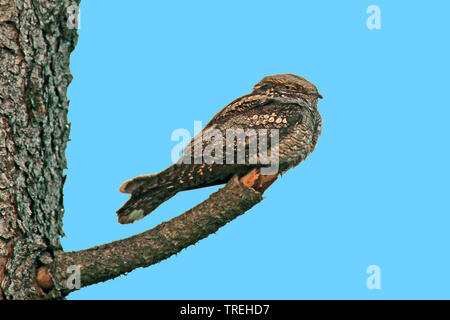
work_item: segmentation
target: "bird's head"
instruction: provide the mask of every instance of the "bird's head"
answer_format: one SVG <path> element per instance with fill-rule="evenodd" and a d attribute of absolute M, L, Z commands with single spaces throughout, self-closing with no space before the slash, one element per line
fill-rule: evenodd
<path fill-rule="evenodd" d="M 314 84 L 313 84 L 304 78 L 294 74 L 278 74 L 265 77 L 253 87 L 254 93 L 262 93 L 268 90 L 272 90 L 276 93 L 280 95 L 295 96 L 307 96 L 310 98 L 323 98 Z"/>

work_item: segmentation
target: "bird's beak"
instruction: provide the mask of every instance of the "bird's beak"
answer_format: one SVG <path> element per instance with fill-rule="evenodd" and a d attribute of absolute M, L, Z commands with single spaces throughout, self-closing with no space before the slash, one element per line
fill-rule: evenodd
<path fill-rule="evenodd" d="M 323 96 L 319 93 L 317 93 L 316 96 L 321 99 L 323 99 Z"/>

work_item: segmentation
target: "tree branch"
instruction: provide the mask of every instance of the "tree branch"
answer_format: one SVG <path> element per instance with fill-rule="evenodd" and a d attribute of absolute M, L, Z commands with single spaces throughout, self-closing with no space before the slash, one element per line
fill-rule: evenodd
<path fill-rule="evenodd" d="M 244 213 L 262 200 L 262 193 L 277 179 L 277 175 L 271 176 L 261 176 L 258 170 L 254 170 L 239 180 L 237 177 L 232 178 L 227 185 L 211 195 L 208 199 L 186 212 L 143 233 L 121 240 L 84 250 L 72 252 L 61 252 L 56 254 L 54 261 L 51 265 L 42 267 L 38 270 L 37 282 L 44 291 L 49 292 L 49 297 L 65 295 L 78 289 L 74 288 L 70 289 L 67 283 L 68 276 L 67 270 L 71 265 L 80 267 L 81 287 L 87 286 L 114 278 L 140 267 L 146 267 L 157 263 L 179 252 L 183 249 L 214 233 L 221 227 Z"/>

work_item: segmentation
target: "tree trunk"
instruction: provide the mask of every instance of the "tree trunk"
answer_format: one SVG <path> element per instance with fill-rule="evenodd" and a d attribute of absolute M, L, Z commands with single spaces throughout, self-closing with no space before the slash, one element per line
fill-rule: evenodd
<path fill-rule="evenodd" d="M 67 119 L 68 103 L 66 96 L 67 88 L 72 78 L 69 69 L 69 59 L 77 40 L 77 31 L 67 27 L 67 7 L 80 1 L 42 0 L 0 0 L 0 299 L 34 299 L 44 296 L 45 292 L 36 283 L 35 277 L 38 266 L 51 263 L 55 252 L 61 250 L 60 239 L 62 235 L 63 201 L 63 186 L 65 178 L 63 171 L 66 167 L 65 151 L 70 129 Z"/>

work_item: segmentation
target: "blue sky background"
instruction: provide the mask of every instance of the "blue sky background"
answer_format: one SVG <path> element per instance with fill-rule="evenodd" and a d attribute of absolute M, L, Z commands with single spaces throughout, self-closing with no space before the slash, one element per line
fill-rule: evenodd
<path fill-rule="evenodd" d="M 279 73 L 296 73 L 312 81 L 325 98 L 318 105 L 323 118 L 323 132 L 315 152 L 302 164 L 282 177 L 266 192 L 264 201 L 205 240 L 158 264 L 71 294 L 68 299 L 345 299 L 450 298 L 449 213 L 449 150 L 448 145 L 449 89 L 448 1 L 276 1 L 127 1 L 82 1 L 80 39 L 70 61 L 74 79 L 69 88 L 71 136 L 67 151 L 68 167 L 65 187 L 64 250 L 79 250 L 133 235 L 151 228 L 183 212 L 208 197 L 217 187 L 181 193 L 161 206 L 151 215 L 132 225 L 118 225 L 115 212 L 129 197 L 118 192 L 119 185 L 125 180 L 140 174 L 158 172 L 171 164 L 170 155 L 175 143 L 169 138 L 176 128 L 193 129 L 194 120 L 206 122 L 230 101 L 251 91 L 252 86 L 264 76 Z M 366 8 L 373 3 L 381 7 L 382 30 L 368 30 Z M 366 268 L 377 264 L 381 269 L 381 290 L 368 290 Z"/>

